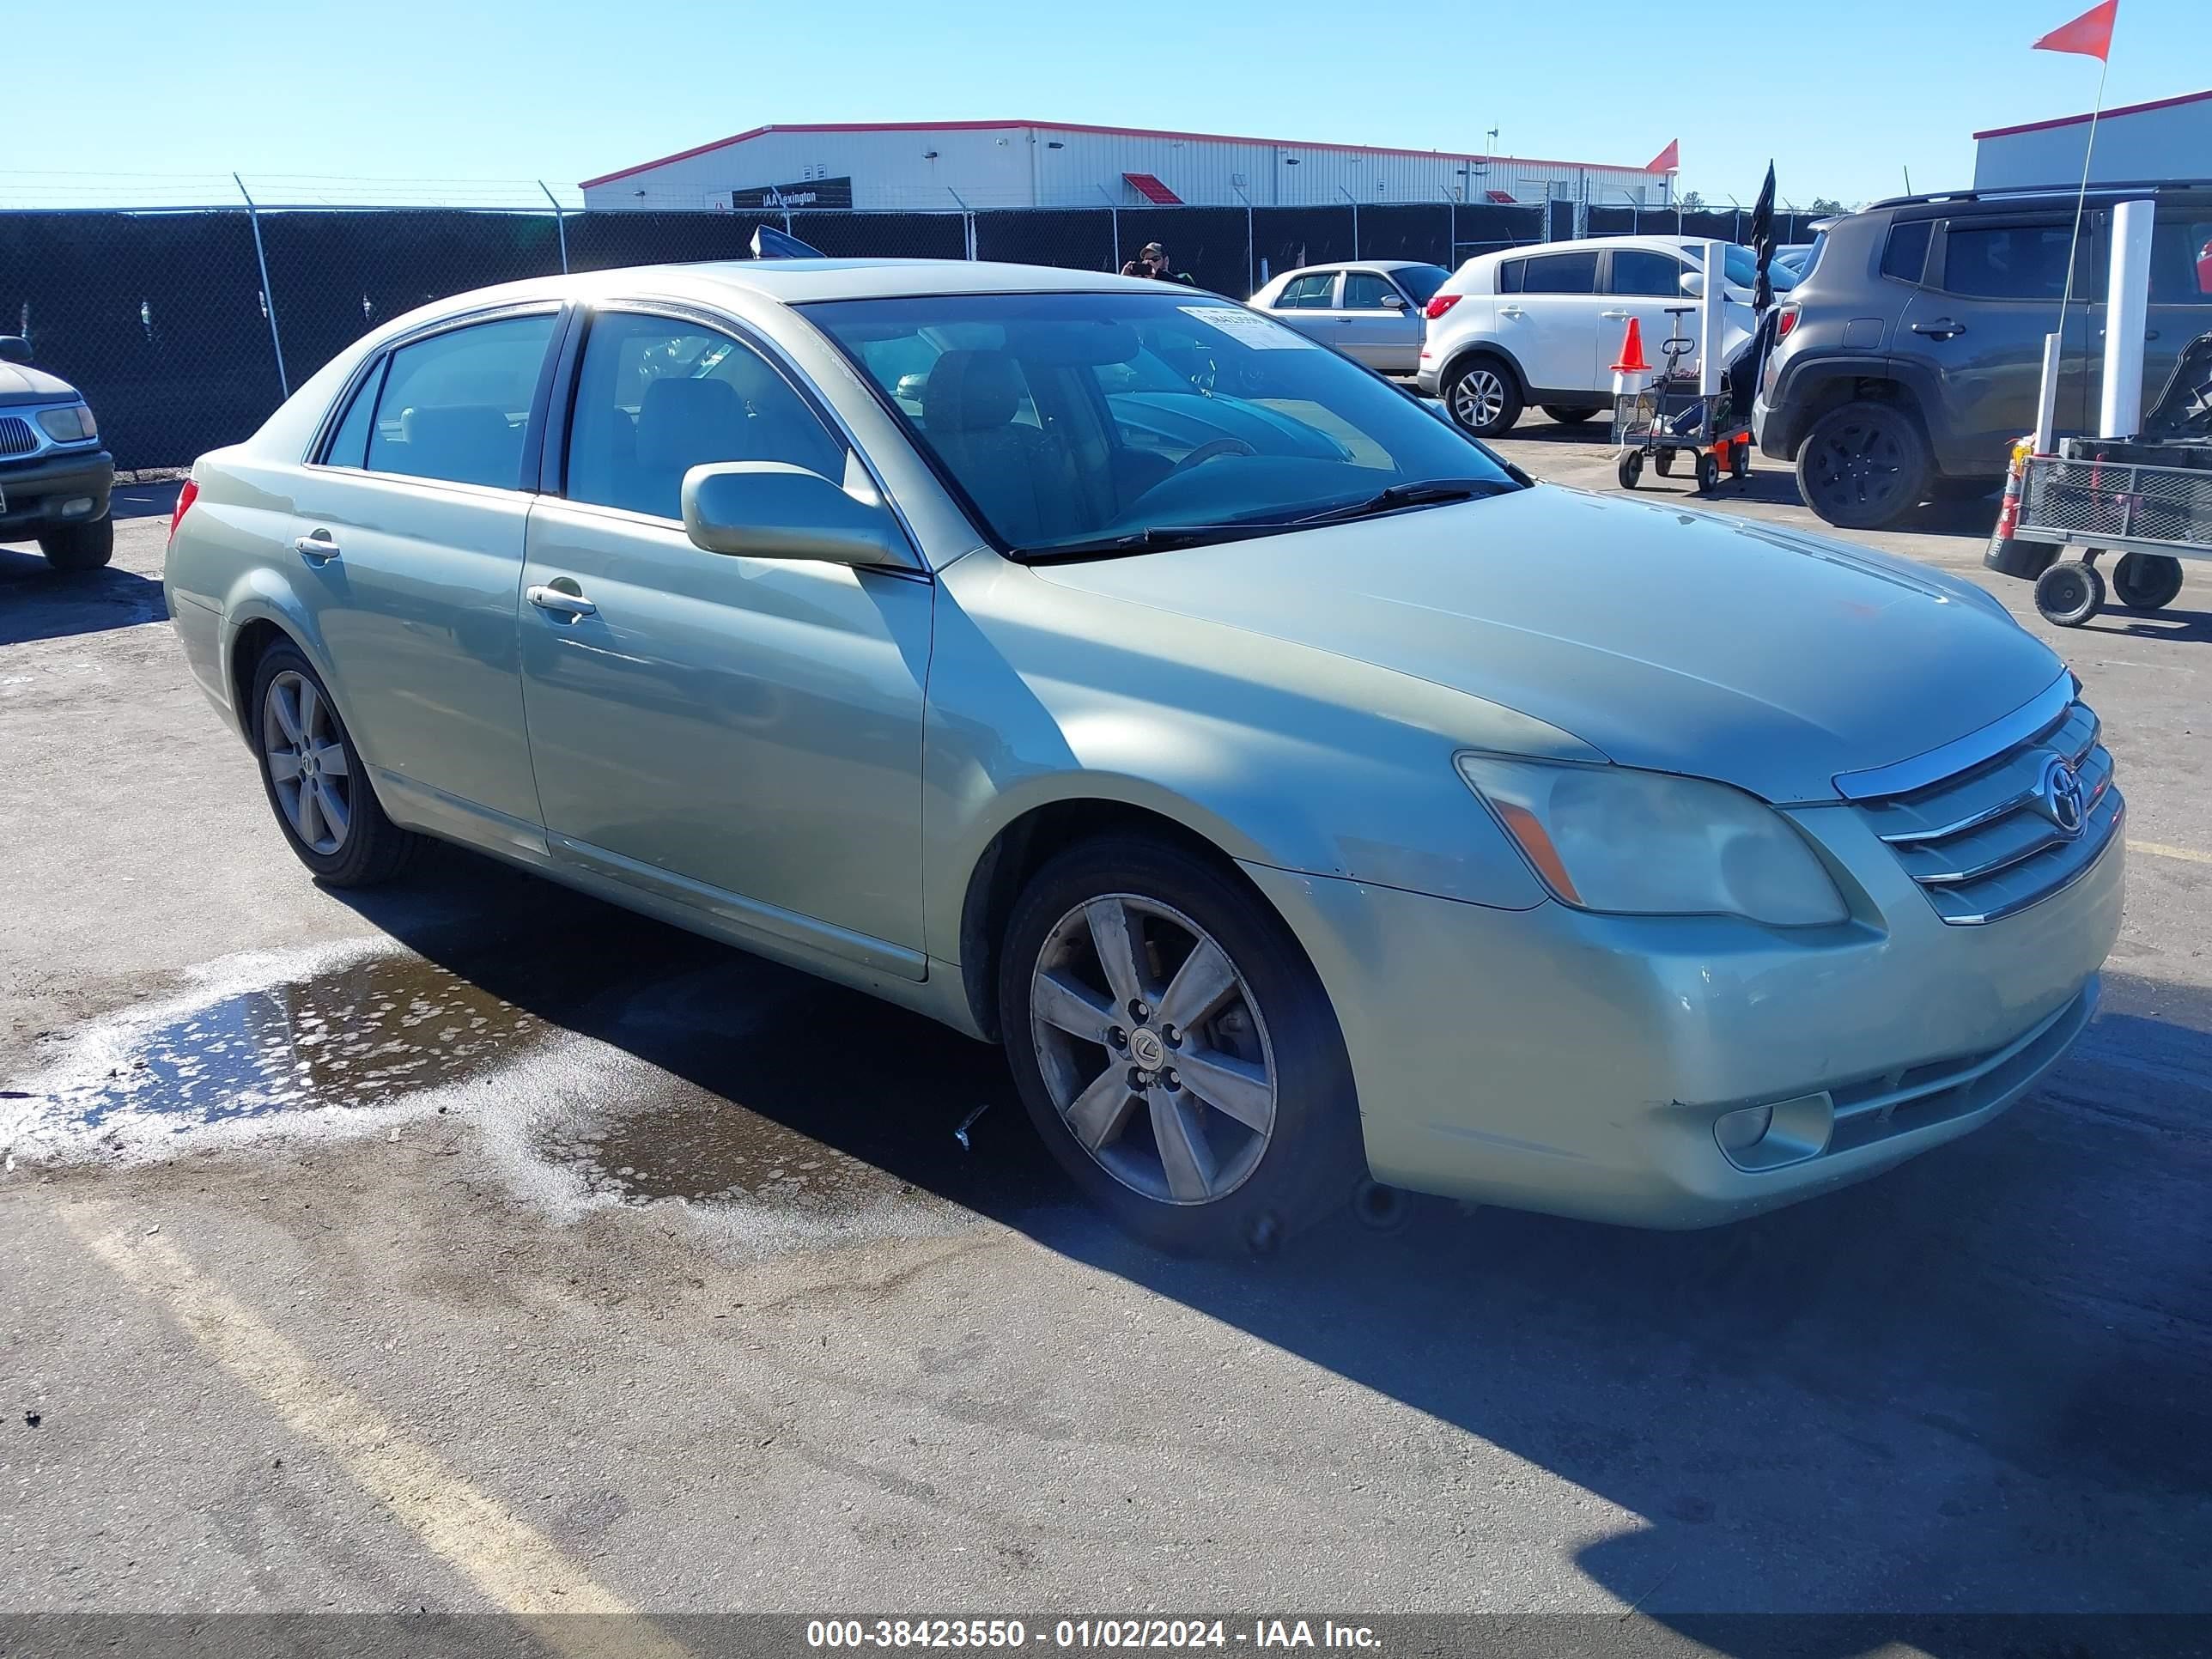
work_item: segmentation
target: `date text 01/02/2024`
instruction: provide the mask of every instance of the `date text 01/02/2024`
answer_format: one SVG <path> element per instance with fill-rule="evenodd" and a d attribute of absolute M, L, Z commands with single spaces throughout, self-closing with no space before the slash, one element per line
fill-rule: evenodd
<path fill-rule="evenodd" d="M 1302 1619 L 1260 1619 L 1233 1622 L 1221 1619 L 1144 1617 L 1060 1619 L 1034 1631 L 1023 1620 L 1006 1619 L 813 1620 L 806 1624 L 806 1643 L 811 1649 L 1020 1649 L 1035 1642 L 1060 1650 L 1181 1650 L 1241 1646 L 1261 1649 L 1314 1648 L 1370 1650 L 1380 1644 L 1370 1626 Z"/>

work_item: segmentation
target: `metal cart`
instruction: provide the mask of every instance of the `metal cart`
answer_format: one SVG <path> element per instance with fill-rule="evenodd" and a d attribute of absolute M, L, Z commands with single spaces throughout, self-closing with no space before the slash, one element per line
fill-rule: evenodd
<path fill-rule="evenodd" d="M 1697 374 L 1681 369 L 1680 358 L 1696 349 L 1694 342 L 1678 333 L 1662 343 L 1667 366 L 1644 391 L 1615 395 L 1612 441 L 1623 449 L 1617 463 L 1617 478 L 1623 489 L 1637 489 L 1647 461 L 1660 477 L 1671 477 L 1678 453 L 1693 453 L 1697 490 L 1708 494 L 1717 487 L 1723 469 L 1738 480 L 1749 475 L 1751 436 L 1748 428 L 1732 417 L 1733 396 L 1726 391 L 1708 396 L 1698 392 Z M 1678 321 L 1689 308 L 1669 308 Z"/>
<path fill-rule="evenodd" d="M 2043 566 L 2033 578 L 2037 611 L 2055 626 L 2078 627 L 2098 613 L 2107 598 L 2106 579 L 2095 562 L 2105 553 L 2118 554 L 2111 580 L 2111 595 L 2127 609 L 2152 611 L 2169 604 L 2182 589 L 2184 559 L 2212 560 L 2212 447 L 2207 447 L 2203 467 L 2022 454 L 2014 461 L 2000 542 L 2039 544 L 2054 550 L 2031 562 Z M 2000 563 L 1995 546 L 1989 562 L 2027 574 L 2018 555 Z M 2057 562 L 2069 546 L 2084 550 L 2079 560 Z"/>

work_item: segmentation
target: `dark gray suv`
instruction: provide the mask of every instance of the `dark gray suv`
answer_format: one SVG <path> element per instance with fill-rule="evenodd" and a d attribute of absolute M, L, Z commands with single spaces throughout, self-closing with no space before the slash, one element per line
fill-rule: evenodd
<path fill-rule="evenodd" d="M 1829 523 L 1854 529 L 1882 526 L 1930 497 L 1983 495 L 2002 481 L 2010 443 L 2035 427 L 2044 337 L 2057 328 L 2076 206 L 2075 190 L 2056 188 L 1898 198 L 1834 221 L 1820 239 L 1807 274 L 1781 305 L 1779 341 L 1764 374 L 1753 421 L 1763 453 L 1794 464 L 1804 502 Z M 2145 398 L 2154 398 L 2183 346 L 2212 326 L 2212 181 L 2094 187 L 2087 198 L 2065 329 L 2057 422 L 2060 432 L 2090 430 L 2098 410 L 2111 208 L 2120 199 L 2157 200 Z"/>

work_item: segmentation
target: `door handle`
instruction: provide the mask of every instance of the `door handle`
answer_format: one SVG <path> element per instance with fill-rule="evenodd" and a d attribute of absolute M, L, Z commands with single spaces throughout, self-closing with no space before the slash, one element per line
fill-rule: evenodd
<path fill-rule="evenodd" d="M 548 612 L 574 619 L 597 615 L 597 605 L 580 594 L 566 592 L 557 587 L 543 585 L 533 585 L 527 589 L 526 596 L 531 604 Z"/>
<path fill-rule="evenodd" d="M 295 550 L 312 563 L 319 565 L 325 564 L 338 557 L 342 549 L 327 530 L 319 529 L 310 534 L 298 537 L 293 544 Z"/>
<path fill-rule="evenodd" d="M 1517 318 L 1525 314 L 1524 309 L 1517 306 L 1507 306 L 1499 307 L 1498 314 L 1504 317 Z"/>
<path fill-rule="evenodd" d="M 1939 340 L 1948 340 L 1966 331 L 1966 325 L 1947 318 L 1932 322 L 1911 324 L 1912 331 Z"/>
<path fill-rule="evenodd" d="M 1624 319 L 1632 315 L 1627 310 L 1608 309 L 1601 312 L 1600 315 L 1602 319 L 1615 320 Z"/>

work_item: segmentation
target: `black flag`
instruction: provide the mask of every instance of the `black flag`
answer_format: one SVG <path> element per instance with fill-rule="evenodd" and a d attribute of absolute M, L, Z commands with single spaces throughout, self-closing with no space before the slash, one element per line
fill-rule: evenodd
<path fill-rule="evenodd" d="M 1769 271 L 1777 245 L 1774 216 L 1776 183 L 1773 165 L 1771 161 L 1753 213 L 1749 239 L 1756 258 L 1756 278 L 1753 298 L 1754 313 L 1762 313 L 1775 302 Z"/>
<path fill-rule="evenodd" d="M 822 258 L 820 251 L 784 231 L 780 231 L 766 225 L 757 227 L 751 240 L 751 250 L 755 258 L 759 259 Z"/>

